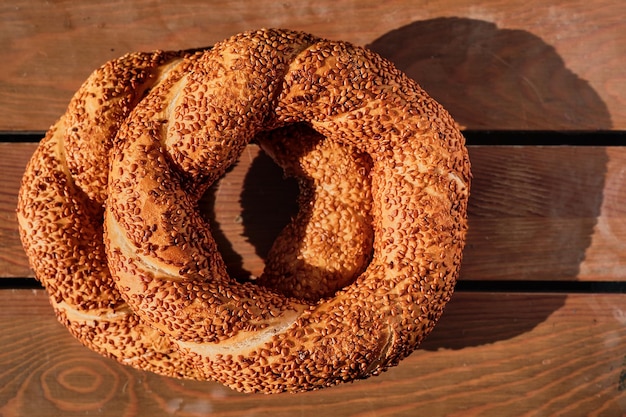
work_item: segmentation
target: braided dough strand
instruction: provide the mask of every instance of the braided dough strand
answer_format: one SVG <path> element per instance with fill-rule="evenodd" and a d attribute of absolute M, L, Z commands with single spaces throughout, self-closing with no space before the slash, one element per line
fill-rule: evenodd
<path fill-rule="evenodd" d="M 17 211 L 21 238 L 34 271 L 49 293 L 52 305 L 60 321 L 84 344 L 95 351 L 133 366 L 169 376 L 184 377 L 199 377 L 195 368 L 185 359 L 180 357 L 175 346 L 151 327 L 141 323 L 123 300 L 109 272 L 104 246 L 102 221 L 108 171 L 108 152 L 112 148 L 113 136 L 143 91 L 151 87 L 172 62 L 180 60 L 180 54 L 157 52 L 153 54 L 131 54 L 110 62 L 93 73 L 70 102 L 67 113 L 48 131 L 29 163 L 20 188 Z"/>
<path fill-rule="evenodd" d="M 123 306 L 130 332 L 143 342 L 137 350 L 155 361 L 133 361 L 134 366 L 183 377 L 217 380 L 239 391 L 283 392 L 315 389 L 380 373 L 412 352 L 435 325 L 454 289 L 466 232 L 466 213 L 470 179 L 469 161 L 463 138 L 450 116 L 415 83 L 378 55 L 347 43 L 322 40 L 306 34 L 281 30 L 263 30 L 234 36 L 206 51 L 165 59 L 150 67 L 154 74 L 151 84 L 130 88 L 138 93 L 120 105 L 103 99 L 124 113 L 106 133 L 105 145 L 81 144 L 107 156 L 106 188 L 98 175 L 80 175 L 82 161 L 69 168 L 58 158 L 56 172 L 47 172 L 45 182 L 68 182 L 87 189 L 74 220 L 92 229 L 49 234 L 46 228 L 56 228 L 60 214 L 37 222 L 31 206 L 43 209 L 43 200 L 34 193 L 38 186 L 24 186 L 19 210 L 24 243 L 39 278 L 52 283 L 57 260 L 41 268 L 33 259 L 42 249 L 34 249 L 39 239 L 98 257 L 98 274 L 88 267 L 77 289 L 66 276 L 57 286 L 47 285 L 56 301 L 72 300 L 85 282 L 96 281 L 110 292 L 109 302 L 96 307 L 111 316 Z M 207 224 L 198 211 L 198 201 L 205 190 L 225 172 L 251 140 L 257 140 L 289 174 L 301 179 L 301 211 L 280 235 L 269 254 L 264 275 L 256 282 L 239 282 L 229 276 Z M 119 342 L 121 335 L 108 332 L 96 319 L 89 329 Z M 121 360 L 131 355 L 121 350 L 108 350 L 104 342 L 94 348 Z M 52 197 L 64 203 L 68 192 L 51 187 Z M 53 152 L 44 142 L 35 159 L 46 159 Z M 71 254 L 62 262 L 82 265 L 83 259 Z M 24 177 L 31 179 L 39 174 L 34 161 Z M 85 322 L 66 320 L 66 324 L 81 329 Z"/>

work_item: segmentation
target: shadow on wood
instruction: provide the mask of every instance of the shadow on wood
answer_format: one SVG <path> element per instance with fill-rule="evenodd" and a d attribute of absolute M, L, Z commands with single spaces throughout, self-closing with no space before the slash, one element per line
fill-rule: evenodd
<path fill-rule="evenodd" d="M 234 188 L 242 191 L 239 196 L 241 209 L 239 213 L 234 214 L 234 222 L 241 223 L 243 238 L 253 246 L 254 256 L 264 260 L 272 244 L 280 232 L 298 211 L 298 206 L 296 201 L 298 194 L 298 186 L 295 178 L 285 178 L 281 169 L 267 154 L 260 152 L 254 158 L 248 167 L 242 184 L 236 184 Z M 229 225 L 220 223 L 216 216 L 215 201 L 221 185 L 217 183 L 210 188 L 204 195 L 200 204 L 211 226 L 212 233 L 226 264 L 229 274 L 242 282 L 260 273 L 260 270 L 252 271 L 245 268 L 243 258 L 239 250 L 241 245 L 238 238 L 229 233 Z"/>
<path fill-rule="evenodd" d="M 565 303 L 567 295 L 561 294 L 515 294 L 507 293 L 495 295 L 491 293 L 466 293 L 453 296 L 437 326 L 421 345 L 421 349 L 432 351 L 443 349 L 450 349 L 455 350 L 492 344 L 501 341 L 505 341 L 532 331 L 535 327 L 546 320 L 555 311 L 562 307 Z"/>
<path fill-rule="evenodd" d="M 402 70 L 421 84 L 430 94 L 447 108 L 460 125 L 472 129 L 568 130 L 609 129 L 612 123 L 606 106 L 590 85 L 571 71 L 555 49 L 533 34 L 522 30 L 501 29 L 491 22 L 455 17 L 418 21 L 388 33 L 373 42 L 369 47 L 392 61 Z M 575 280 L 591 239 L 601 208 L 607 159 L 604 149 L 589 147 L 573 151 L 570 159 L 557 159 L 550 148 L 534 148 L 529 153 L 521 148 L 511 148 L 505 159 L 494 158 L 485 147 L 471 153 L 474 176 L 469 211 L 470 227 L 461 277 L 478 280 L 501 279 L 526 280 Z M 520 306 L 505 297 L 497 298 L 498 306 L 487 306 L 468 298 L 449 304 L 440 324 L 424 345 L 425 349 L 458 348 L 489 343 L 529 331 L 563 305 L 566 296 L 554 295 L 546 299 L 532 319 L 522 322 L 509 319 Z M 499 311 L 500 329 L 485 329 L 471 318 L 487 310 Z M 538 190 L 537 183 L 549 185 Z"/>
<path fill-rule="evenodd" d="M 451 113 L 457 122 L 470 129 L 512 129 L 581 130 L 609 128 L 611 123 L 607 108 L 590 84 L 572 72 L 554 48 L 532 33 L 522 30 L 503 29 L 490 22 L 466 18 L 451 17 L 417 21 L 385 34 L 370 44 L 369 48 L 392 61 L 396 66 L 418 82 Z"/>

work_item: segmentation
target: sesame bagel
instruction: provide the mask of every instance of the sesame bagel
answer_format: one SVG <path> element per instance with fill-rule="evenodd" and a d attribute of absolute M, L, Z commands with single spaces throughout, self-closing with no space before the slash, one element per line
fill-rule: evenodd
<path fill-rule="evenodd" d="M 205 50 L 191 52 L 131 54 L 106 64 L 92 75 L 75 95 L 65 115 L 50 129 L 27 167 L 19 196 L 18 217 L 22 241 L 37 277 L 46 286 L 58 317 L 84 345 L 129 365 L 170 376 L 218 381 L 240 391 L 273 393 L 312 390 L 378 374 L 413 352 L 436 323 L 452 293 L 458 275 L 467 226 L 466 213 L 470 181 L 469 161 L 463 138 L 449 114 L 410 79 L 385 60 L 367 49 L 287 30 L 262 30 L 237 35 Z M 233 164 L 251 141 L 255 141 L 300 183 L 300 211 L 278 237 L 267 258 L 264 274 L 252 282 L 230 277 L 207 224 L 197 207 L 202 194 Z"/>

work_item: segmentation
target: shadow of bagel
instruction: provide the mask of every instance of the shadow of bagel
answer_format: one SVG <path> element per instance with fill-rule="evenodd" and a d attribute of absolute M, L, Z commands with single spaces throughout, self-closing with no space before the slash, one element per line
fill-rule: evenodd
<path fill-rule="evenodd" d="M 571 71 L 555 49 L 537 36 L 524 30 L 501 29 L 491 22 L 459 17 L 417 21 L 381 36 L 369 45 L 372 50 L 389 59 L 445 107 L 462 127 L 473 130 L 599 130 L 612 128 L 611 120 L 606 106 L 590 84 Z M 589 147 L 572 151 L 571 159 L 564 159 L 557 149 L 536 147 L 496 149 L 482 146 L 469 148 L 474 176 L 468 210 L 469 227 L 460 280 L 482 280 L 487 292 L 490 280 L 527 280 L 566 281 L 576 280 L 601 209 L 607 160 L 605 149 Z M 487 293 L 456 293 L 436 328 L 422 345 L 422 349 L 435 350 L 441 348 L 458 349 L 506 340 L 530 331 L 564 305 L 567 296 L 563 294 L 505 294 Z"/>
<path fill-rule="evenodd" d="M 555 49 L 537 36 L 524 30 L 500 28 L 491 22 L 459 17 L 449 17 L 414 22 L 383 35 L 368 45 L 370 49 L 393 62 L 398 68 L 417 81 L 434 98 L 446 108 L 460 125 L 473 130 L 594 130 L 612 127 L 607 108 L 590 84 L 571 71 Z"/>
<path fill-rule="evenodd" d="M 511 148 L 504 154 L 482 147 L 469 147 L 474 177 L 469 207 L 469 230 L 460 280 L 485 282 L 485 292 L 455 294 L 438 325 L 421 347 L 428 350 L 455 349 L 483 345 L 509 339 L 532 330 L 565 304 L 567 294 L 516 294 L 504 296 L 488 292 L 490 280 L 576 280 L 601 207 L 607 156 L 603 148 L 584 148 L 576 161 L 554 159 L 559 153 L 543 152 L 540 146 L 528 154 Z M 383 35 L 370 44 L 369 48 L 394 62 L 398 68 L 419 82 L 427 92 L 443 105 L 463 127 L 474 130 L 530 130 L 607 129 L 611 127 L 610 117 L 605 105 L 590 85 L 568 69 L 556 50 L 536 36 L 526 31 L 502 29 L 489 22 L 463 18 L 442 18 L 415 22 Z M 245 238 L 254 246 L 258 256 L 265 258 L 273 241 L 297 210 L 295 203 L 298 192 L 294 182 L 284 182 L 282 172 L 267 155 L 260 153 L 252 162 L 244 181 L 240 204 Z M 215 237 L 232 273 L 247 274 L 225 236 L 220 237 L 218 224 Z M 546 185 L 539 190 L 535 186 L 538 182 Z"/>

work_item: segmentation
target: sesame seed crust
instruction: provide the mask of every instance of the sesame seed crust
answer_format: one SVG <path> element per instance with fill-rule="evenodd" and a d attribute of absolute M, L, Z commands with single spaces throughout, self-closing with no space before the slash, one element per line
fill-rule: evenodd
<path fill-rule="evenodd" d="M 80 341 L 95 351 L 141 369 L 182 378 L 216 380 L 238 391 L 274 393 L 312 390 L 378 374 L 413 352 L 435 325 L 453 291 L 458 274 L 467 226 L 466 215 L 471 173 L 463 138 L 449 114 L 414 82 L 390 63 L 367 49 L 298 32 L 271 29 L 238 34 L 203 51 L 129 54 L 96 70 L 73 98 L 65 115 L 49 130 L 27 167 L 17 203 L 21 238 L 34 270 L 47 289 L 58 317 Z M 299 213 L 281 233 L 269 253 L 264 274 L 254 282 L 241 283 L 229 276 L 209 227 L 196 208 L 203 192 L 227 170 L 253 139 L 300 183 Z"/>

